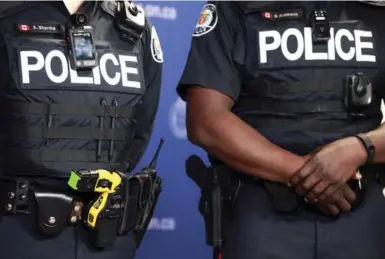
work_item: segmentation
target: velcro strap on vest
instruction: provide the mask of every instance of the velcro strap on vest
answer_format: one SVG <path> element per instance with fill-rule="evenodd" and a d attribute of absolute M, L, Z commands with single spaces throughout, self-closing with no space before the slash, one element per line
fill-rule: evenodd
<path fill-rule="evenodd" d="M 344 102 L 341 100 L 334 100 L 300 101 L 292 101 L 280 100 L 271 98 L 255 97 L 250 98 L 241 98 L 236 104 L 236 108 L 245 108 L 254 109 L 260 111 L 275 113 L 313 113 L 336 112 L 347 112 Z M 375 99 L 373 102 L 372 107 L 379 107 L 379 100 Z M 364 113 L 367 114 L 371 109 Z"/>
<path fill-rule="evenodd" d="M 261 111 L 276 113 L 304 113 L 327 112 L 338 112 L 345 111 L 346 109 L 342 100 L 326 101 L 312 101 L 304 102 L 292 101 L 292 102 L 280 100 L 264 98 L 259 98 L 254 96 L 253 98 L 242 98 L 237 102 L 236 106 L 238 107 L 254 109 Z"/>
<path fill-rule="evenodd" d="M 87 162 L 91 163 L 104 162 L 109 162 L 113 163 L 116 162 L 117 154 L 116 152 L 113 152 L 111 157 L 108 151 L 104 151 L 100 152 L 100 156 L 97 158 L 97 151 L 75 150 L 27 150 L 20 152 L 20 149 L 11 149 L 10 151 L 11 155 L 21 155 L 30 159 L 31 160 L 36 161 L 53 162 L 57 161 L 74 162 Z"/>
<path fill-rule="evenodd" d="M 295 83 L 286 84 L 288 83 L 279 84 L 275 83 L 265 83 L 260 87 L 258 88 L 258 92 L 261 96 L 270 95 L 305 92 L 309 92 L 332 91 L 336 91 L 336 85 L 341 85 L 341 80 L 340 80 L 333 82 L 333 81 L 326 83 L 322 81 L 316 81 L 310 84 L 301 82 Z"/>
<path fill-rule="evenodd" d="M 96 116 L 98 117 L 103 116 L 121 118 L 129 118 L 133 116 L 135 109 L 134 107 L 115 106 L 107 105 L 106 106 L 96 105 L 73 104 L 69 105 L 44 103 L 17 103 L 19 104 L 5 105 L 0 105 L 0 113 L 7 114 L 13 113 L 14 114 L 28 114 L 35 115 L 33 114 L 50 115 L 62 115 L 77 116 L 75 115 L 84 116 Z"/>
<path fill-rule="evenodd" d="M 68 127 L 52 128 L 37 126 L 31 126 L 29 127 L 22 128 L 20 134 L 15 133 L 16 135 L 23 136 L 27 138 L 33 138 L 56 139 L 85 139 L 92 140 L 90 139 L 101 140 L 116 140 L 120 141 L 129 140 L 132 138 L 132 135 L 128 129 L 121 129 L 113 128 L 115 129 L 106 128 L 100 129 L 102 128 L 78 127 Z"/>
<path fill-rule="evenodd" d="M 358 120 L 346 121 L 348 120 L 330 120 L 314 119 L 310 119 L 282 118 L 267 118 L 255 119 L 251 119 L 252 115 L 242 115 L 241 118 L 249 123 L 252 127 L 261 129 L 262 128 L 282 129 L 289 130 L 307 129 L 312 130 L 318 132 L 343 132 L 357 134 L 357 132 L 365 132 L 373 129 L 379 126 L 380 122 L 379 118 L 374 118 Z"/>

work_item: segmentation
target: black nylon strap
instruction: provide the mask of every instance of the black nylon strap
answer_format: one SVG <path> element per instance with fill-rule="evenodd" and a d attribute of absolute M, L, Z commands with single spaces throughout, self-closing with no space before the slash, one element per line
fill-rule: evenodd
<path fill-rule="evenodd" d="M 372 164 L 375 158 L 375 156 L 376 152 L 375 147 L 369 137 L 364 134 L 359 134 L 355 136 L 355 137 L 360 140 L 361 143 L 365 149 L 367 153 L 366 165 L 367 164 Z"/>
<path fill-rule="evenodd" d="M 108 152 L 106 151 L 101 152 L 99 158 L 97 158 L 97 154 L 96 150 L 94 151 L 78 150 L 27 150 L 22 152 L 22 156 L 25 156 L 30 159 L 34 161 L 53 162 L 57 161 L 70 162 L 85 162 L 92 163 L 103 162 L 108 163 L 106 162 L 116 163 L 116 156 L 115 151 L 110 161 Z M 11 149 L 9 154 L 16 156 L 20 156 L 20 149 Z"/>
<path fill-rule="evenodd" d="M 342 112 L 346 113 L 348 112 L 342 99 L 340 100 L 332 100 L 324 101 L 326 100 L 316 101 L 287 101 L 271 98 L 254 96 L 249 98 L 242 97 L 236 103 L 235 109 L 240 108 L 246 108 L 273 113 L 313 113 L 336 112 Z M 380 99 L 375 98 L 371 107 L 374 109 L 369 108 L 365 113 L 367 115 L 372 113 L 378 107 L 380 107 Z"/>
<path fill-rule="evenodd" d="M 74 115 L 85 116 L 104 116 L 120 118 L 129 118 L 133 116 L 135 109 L 134 107 L 115 106 L 107 105 L 108 106 L 94 105 L 77 104 L 69 105 L 53 104 L 35 103 L 20 103 L 18 104 L 4 105 L 0 105 L 0 113 L 7 114 L 13 113 L 19 114 L 23 114 L 60 115 Z"/>
<path fill-rule="evenodd" d="M 98 128 L 81 127 L 69 127 L 51 128 L 36 126 L 31 127 L 24 127 L 19 135 L 28 138 L 58 139 L 88 139 L 111 140 L 130 140 L 131 136 L 128 129 L 114 129 L 106 128 L 102 129 Z"/>
<path fill-rule="evenodd" d="M 241 116 L 242 119 L 246 121 L 251 126 L 258 129 L 265 128 L 269 128 L 287 130 L 294 129 L 292 130 L 304 129 L 308 129 L 309 131 L 320 132 L 343 132 L 355 134 L 359 132 L 369 131 L 379 126 L 380 123 L 378 118 L 368 119 L 364 119 L 361 123 L 360 121 L 332 120 L 323 120 L 311 119 L 303 120 L 292 118 L 265 118 L 261 117 L 258 119 L 253 118 L 249 115 L 250 116 Z"/>
<path fill-rule="evenodd" d="M 258 88 L 258 94 L 262 96 L 278 94 L 297 93 L 309 92 L 332 91 L 336 91 L 336 86 L 341 84 L 340 80 L 337 82 L 330 82 L 326 84 L 322 81 L 318 81 L 310 83 L 303 82 L 293 83 L 288 84 L 286 83 L 281 84 L 277 83 L 258 83 L 262 86 Z"/>
<path fill-rule="evenodd" d="M 316 101 L 300 102 L 296 101 L 291 102 L 273 99 L 259 98 L 254 97 L 252 98 L 242 98 L 236 103 L 236 107 L 243 108 L 252 108 L 257 110 L 262 111 L 277 113 L 304 113 L 327 112 L 337 112 L 346 111 L 345 105 L 342 100 L 326 101 Z"/>

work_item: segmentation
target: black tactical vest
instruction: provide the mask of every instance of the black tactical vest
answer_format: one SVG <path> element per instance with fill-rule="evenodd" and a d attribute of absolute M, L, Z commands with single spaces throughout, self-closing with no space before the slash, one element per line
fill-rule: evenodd
<path fill-rule="evenodd" d="M 329 14 L 331 37 L 326 44 L 314 44 L 312 40 L 312 31 L 309 25 L 309 14 L 317 6 L 311 3 L 294 2 L 267 6 L 240 4 L 245 26 L 246 52 L 242 70 L 243 86 L 240 96 L 234 107 L 233 112 L 260 132 L 272 142 L 292 152 L 303 155 L 315 150 L 316 148 L 341 138 L 372 130 L 379 125 L 382 119 L 379 90 L 385 82 L 383 77 L 384 67 L 382 60 L 385 46 L 383 44 L 385 36 L 380 30 L 381 25 L 374 21 L 375 16 L 379 19 L 383 14 L 371 6 L 347 2 L 331 2 L 325 7 Z M 375 90 L 375 96 L 372 107 L 367 110 L 364 117 L 356 118 L 349 115 L 344 104 L 344 86 L 347 75 L 362 73 L 370 79 Z M 302 9 L 302 16 L 297 18 L 290 17 L 290 12 Z"/>
<path fill-rule="evenodd" d="M 38 24 L 65 24 L 60 13 L 56 12 L 45 3 L 40 3 L 10 15 L 0 21 L 0 159 L 0 173 L 4 175 L 66 177 L 71 169 L 112 169 L 127 170 L 129 165 L 127 154 L 134 132 L 135 120 L 134 122 L 135 107 L 139 105 L 145 88 L 143 75 L 142 46 L 137 42 L 123 41 L 113 17 L 106 14 L 99 7 L 90 24 L 94 28 L 98 58 L 98 66 L 88 71 L 75 71 L 70 67 L 67 56 L 68 47 L 64 38 L 56 35 L 40 33 L 36 34 L 23 33 L 23 26 L 31 26 Z"/>

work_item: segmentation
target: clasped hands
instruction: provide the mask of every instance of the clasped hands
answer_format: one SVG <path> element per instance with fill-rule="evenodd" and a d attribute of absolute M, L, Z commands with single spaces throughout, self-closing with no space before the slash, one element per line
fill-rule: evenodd
<path fill-rule="evenodd" d="M 354 137 L 344 138 L 324 146 L 316 150 L 312 153 L 304 157 L 304 164 L 291 178 L 289 184 L 299 196 L 303 196 L 305 200 L 318 208 L 323 212 L 327 214 L 336 216 L 342 212 L 347 212 L 351 210 L 351 204 L 356 198 L 356 194 L 349 186 L 347 182 L 352 179 L 356 179 L 361 176 L 357 174 L 358 168 L 364 164 L 367 158 L 367 154 L 365 149 L 358 139 Z"/>

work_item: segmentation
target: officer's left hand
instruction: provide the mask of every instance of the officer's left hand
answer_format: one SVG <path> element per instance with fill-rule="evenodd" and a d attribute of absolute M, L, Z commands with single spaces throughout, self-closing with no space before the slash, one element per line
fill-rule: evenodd
<path fill-rule="evenodd" d="M 295 188 L 296 193 L 301 196 L 305 196 L 309 201 L 325 200 L 349 180 L 355 177 L 357 170 L 365 161 L 367 157 L 366 151 L 358 139 L 354 137 L 351 137 L 336 141 L 325 146 L 313 154 L 300 170 L 294 174 L 291 180 L 290 185 Z"/>

